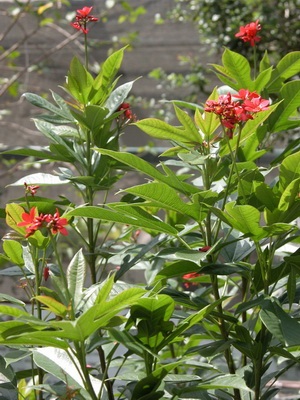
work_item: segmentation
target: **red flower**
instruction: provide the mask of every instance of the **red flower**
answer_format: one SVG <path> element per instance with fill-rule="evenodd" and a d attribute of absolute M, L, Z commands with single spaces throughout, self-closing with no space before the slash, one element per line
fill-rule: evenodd
<path fill-rule="evenodd" d="M 255 43 L 260 41 L 262 37 L 257 36 L 257 34 L 261 29 L 261 25 L 260 25 L 258 20 L 254 22 L 252 22 L 244 26 L 241 26 L 239 32 L 235 34 L 235 37 L 239 37 L 240 38 L 245 42 L 249 42 L 251 47 L 255 46 Z"/>
<path fill-rule="evenodd" d="M 56 211 L 54 215 L 53 216 L 50 214 L 46 215 L 47 228 L 50 229 L 51 229 L 52 234 L 56 234 L 59 232 L 63 235 L 68 235 L 68 233 L 67 229 L 63 226 L 68 224 L 68 220 L 66 218 L 62 218 L 60 217 L 58 209 L 56 209 Z"/>
<path fill-rule="evenodd" d="M 91 15 L 90 14 L 93 8 L 94 7 L 83 7 L 82 9 L 78 9 L 77 11 L 77 15 L 75 17 L 75 22 L 72 22 L 71 25 L 74 29 L 80 30 L 85 34 L 89 33 L 88 32 L 87 25 L 88 22 L 94 22 L 98 21 L 98 18 Z"/>
<path fill-rule="evenodd" d="M 31 194 L 33 196 L 35 195 L 37 191 L 40 187 L 41 186 L 35 185 L 28 185 L 26 184 L 28 183 L 24 182 L 25 189 L 25 193 L 27 194 Z"/>
<path fill-rule="evenodd" d="M 210 250 L 211 248 L 211 246 L 205 246 L 201 248 L 198 250 L 201 252 L 206 252 Z"/>
<path fill-rule="evenodd" d="M 50 271 L 49 267 L 44 267 L 43 272 L 43 276 L 45 281 L 47 281 L 50 275 Z"/>
<path fill-rule="evenodd" d="M 199 277 L 201 274 L 194 272 L 193 273 L 190 273 L 183 275 L 183 279 L 187 280 L 187 282 L 184 282 L 183 285 L 186 289 L 190 289 L 192 286 L 196 286 L 199 284 L 196 282 L 192 282 L 188 280 L 193 279 Z"/>
<path fill-rule="evenodd" d="M 232 138 L 234 129 L 236 125 L 245 122 L 251 118 L 252 120 L 255 113 L 268 109 L 269 101 L 261 98 L 261 96 L 255 92 L 251 92 L 245 89 L 241 89 L 238 93 L 232 96 L 229 92 L 227 95 L 220 95 L 217 101 L 213 100 L 207 100 L 205 108 L 205 112 L 212 112 L 219 116 L 222 125 L 227 128 L 226 135 L 230 138 Z"/>
<path fill-rule="evenodd" d="M 123 121 L 130 122 L 135 122 L 137 118 L 136 119 L 136 115 L 132 112 L 130 104 L 124 102 L 119 106 L 118 111 L 123 111 L 122 117 Z"/>
<path fill-rule="evenodd" d="M 84 18 L 88 17 L 91 12 L 93 8 L 94 7 L 88 7 L 86 6 L 81 9 L 78 9 L 77 12 L 82 18 Z"/>
<path fill-rule="evenodd" d="M 37 207 L 32 207 L 29 213 L 22 213 L 22 217 L 23 221 L 18 223 L 18 226 L 26 226 L 26 233 L 25 237 L 27 238 L 35 233 L 39 229 L 43 228 L 47 228 L 51 230 L 52 234 L 56 234 L 59 232 L 64 235 L 68 235 L 68 232 L 64 226 L 68 224 L 68 220 L 65 218 L 61 218 L 57 209 L 54 215 L 49 214 L 43 215 L 45 214 L 38 214 Z"/>
<path fill-rule="evenodd" d="M 23 221 L 18 223 L 17 225 L 20 226 L 26 226 L 26 233 L 25 237 L 27 238 L 35 233 L 38 229 L 42 227 L 44 222 L 44 216 L 41 214 L 39 217 L 36 207 L 32 207 L 29 213 L 22 213 L 22 217 Z"/>

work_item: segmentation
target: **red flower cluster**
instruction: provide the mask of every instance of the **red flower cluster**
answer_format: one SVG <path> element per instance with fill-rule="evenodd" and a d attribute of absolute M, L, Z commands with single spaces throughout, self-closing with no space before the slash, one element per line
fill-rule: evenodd
<path fill-rule="evenodd" d="M 27 238 L 35 233 L 38 229 L 45 228 L 51 230 L 52 234 L 56 234 L 59 232 L 64 235 L 68 235 L 68 231 L 64 226 L 68 224 L 68 220 L 65 218 L 61 218 L 57 209 L 54 215 L 48 214 L 38 214 L 37 207 L 32 207 L 29 213 L 22 213 L 22 217 L 23 221 L 18 223 L 18 226 L 26 226 L 26 233 L 25 237 Z"/>
<path fill-rule="evenodd" d="M 245 42 L 249 42 L 251 47 L 255 46 L 255 43 L 260 41 L 262 37 L 257 36 L 257 34 L 261 29 L 261 25 L 260 25 L 258 20 L 254 22 L 252 22 L 244 26 L 241 26 L 239 32 L 235 34 L 235 37 L 239 37 L 240 38 Z"/>
<path fill-rule="evenodd" d="M 255 92 L 251 92 L 242 88 L 237 94 L 233 96 L 229 93 L 225 95 L 220 95 L 217 101 L 213 100 L 209 100 L 206 102 L 205 111 L 214 113 L 219 116 L 222 125 L 227 128 L 226 133 L 230 140 L 233 136 L 233 133 L 235 126 L 254 118 L 254 114 L 261 111 L 267 110 L 269 105 L 269 101 L 261 98 L 261 96 Z"/>
<path fill-rule="evenodd" d="M 25 193 L 26 195 L 29 194 L 33 196 L 35 195 L 37 191 L 40 187 L 41 186 L 35 185 L 29 185 L 25 182 L 24 181 Z"/>
<path fill-rule="evenodd" d="M 97 22 L 98 18 L 91 15 L 90 14 L 93 8 L 94 7 L 83 7 L 82 9 L 78 9 L 77 11 L 77 15 L 75 17 L 75 22 L 72 22 L 71 25 L 74 29 L 81 30 L 84 34 L 88 34 L 87 23 L 90 22 Z"/>
<path fill-rule="evenodd" d="M 192 286 L 196 286 L 199 284 L 196 282 L 191 282 L 188 280 L 195 278 L 199 277 L 201 274 L 194 272 L 192 273 L 190 273 L 183 275 L 183 279 L 187 280 L 187 281 L 183 283 L 183 285 L 186 289 L 190 289 Z"/>
<path fill-rule="evenodd" d="M 137 119 L 135 113 L 134 115 L 131 109 L 131 105 L 128 103 L 123 102 L 120 106 L 119 105 L 118 111 L 123 111 L 122 118 L 123 116 L 123 120 L 131 122 L 135 122 L 136 120 Z"/>

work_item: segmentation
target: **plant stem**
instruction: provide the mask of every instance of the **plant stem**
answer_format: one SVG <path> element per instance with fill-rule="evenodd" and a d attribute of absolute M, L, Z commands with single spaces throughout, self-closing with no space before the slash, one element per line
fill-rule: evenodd
<path fill-rule="evenodd" d="M 99 356 L 101 369 L 103 374 L 102 380 L 104 383 L 106 387 L 107 391 L 107 395 L 109 400 L 114 400 L 113 388 L 112 383 L 109 379 L 108 381 L 108 375 L 107 371 L 105 354 L 102 347 L 100 346 L 96 348 Z"/>
<path fill-rule="evenodd" d="M 253 48 L 253 54 L 254 62 L 253 66 L 254 64 L 253 71 L 253 79 L 256 79 L 257 73 L 257 56 L 256 45 L 254 45 Z"/>
<path fill-rule="evenodd" d="M 218 311 L 220 315 L 219 321 L 219 325 L 220 331 L 225 341 L 229 340 L 228 339 L 228 335 L 224 321 L 223 314 L 224 316 L 223 308 L 221 303 L 220 302 L 217 306 Z M 224 353 L 224 354 L 228 368 L 229 373 L 231 374 L 235 374 L 236 370 L 233 358 L 230 349 L 226 349 Z M 220 300 L 217 276 L 213 275 L 210 275 L 212 285 L 213 293 L 215 300 L 216 301 Z M 234 389 L 234 399 L 237 400 L 241 400 L 240 392 L 238 389 Z"/>
<path fill-rule="evenodd" d="M 84 36 L 84 40 L 85 56 L 85 67 L 88 72 L 88 49 L 87 34 L 85 34 Z"/>
<path fill-rule="evenodd" d="M 84 342 L 80 343 L 81 342 L 74 342 L 79 362 L 80 362 L 82 372 L 84 377 L 84 381 L 85 387 L 90 396 L 91 396 L 92 400 L 98 400 L 98 396 L 96 394 L 94 390 L 86 364 L 86 356 L 84 348 Z"/>
<path fill-rule="evenodd" d="M 50 230 L 50 236 L 54 252 L 56 259 L 57 264 L 59 268 L 60 273 L 63 283 L 66 295 L 66 299 L 69 304 L 71 300 L 69 291 L 68 286 L 68 284 L 65 272 L 62 265 L 60 257 L 58 253 L 56 242 L 56 241 L 53 235 Z M 72 306 L 71 309 L 72 310 L 73 310 Z"/>

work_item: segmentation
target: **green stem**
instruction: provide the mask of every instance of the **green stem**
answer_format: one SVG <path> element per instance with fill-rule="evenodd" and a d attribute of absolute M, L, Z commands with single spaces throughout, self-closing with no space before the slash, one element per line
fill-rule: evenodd
<path fill-rule="evenodd" d="M 223 308 L 221 303 L 220 302 L 217 306 L 218 311 L 220 315 L 219 320 L 219 326 L 221 334 L 224 340 L 228 341 L 228 335 L 224 321 L 223 314 L 224 316 Z M 229 373 L 231 374 L 235 374 L 236 372 L 235 364 L 230 349 L 226 349 L 224 353 L 225 358 L 228 368 Z M 220 300 L 218 284 L 218 280 L 217 276 L 213 275 L 210 275 L 212 285 L 213 293 L 216 302 Z M 241 400 L 241 397 L 240 392 L 238 389 L 234 389 L 234 400 Z"/>
<path fill-rule="evenodd" d="M 84 40 L 85 56 L 85 67 L 88 72 L 88 66 L 89 68 L 88 61 L 88 49 L 87 34 L 84 35 L 85 40 Z"/>
<path fill-rule="evenodd" d="M 89 372 L 88 372 L 86 360 L 86 356 L 84 348 L 84 342 L 80 343 L 79 342 L 75 342 L 74 344 L 76 349 L 77 356 L 81 366 L 82 373 L 84 377 L 84 382 L 85 388 L 93 400 L 98 400 L 98 397 L 95 392 L 91 381 Z"/>
<path fill-rule="evenodd" d="M 103 381 L 105 385 L 107 390 L 107 395 L 109 400 L 114 400 L 113 387 L 112 383 L 108 378 L 108 374 L 106 361 L 105 354 L 102 347 L 100 346 L 97 348 L 98 356 L 99 354 L 100 364 L 103 376 L 102 377 L 102 383 Z M 101 387 L 101 391 L 100 394 L 101 396 L 102 389 Z"/>
<path fill-rule="evenodd" d="M 63 283 L 66 295 L 66 299 L 68 303 L 69 304 L 71 300 L 69 291 L 68 286 L 68 284 L 65 272 L 61 262 L 60 256 L 57 249 L 57 244 L 55 239 L 53 235 L 50 230 L 49 236 L 50 234 L 51 241 L 53 248 L 57 264 L 59 268 L 60 273 Z M 73 310 L 72 306 L 71 309 L 72 310 Z"/>
<path fill-rule="evenodd" d="M 253 75 L 254 75 L 253 79 L 256 79 L 257 73 L 257 56 L 256 45 L 254 45 L 253 48 L 253 52 L 254 62 Z"/>
<path fill-rule="evenodd" d="M 228 137 L 227 140 L 228 146 L 229 148 L 232 161 L 232 165 L 233 165 L 236 171 L 237 178 L 241 188 L 242 194 L 244 200 L 244 204 L 247 204 L 246 199 L 246 197 L 243 186 L 240 179 L 240 175 L 237 166 L 237 153 L 240 143 L 241 136 L 241 132 L 242 130 L 240 125 L 239 128 L 239 132 L 238 130 L 236 149 L 234 153 L 230 144 L 230 140 Z"/>

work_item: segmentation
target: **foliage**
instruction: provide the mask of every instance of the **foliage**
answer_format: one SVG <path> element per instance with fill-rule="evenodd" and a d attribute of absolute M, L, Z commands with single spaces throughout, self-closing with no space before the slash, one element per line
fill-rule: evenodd
<path fill-rule="evenodd" d="M 113 52 L 102 64 L 96 75 L 88 69 L 88 47 L 85 45 L 85 66 L 76 56 L 71 62 L 64 87 L 66 99 L 53 92 L 51 101 L 32 93 L 24 93 L 25 100 L 44 111 L 35 120 L 36 129 L 48 140 L 48 146 L 40 149 L 25 148 L 12 150 L 11 154 L 37 158 L 59 166 L 55 174 L 42 173 L 29 175 L 11 184 L 24 189 L 24 196 L 9 202 L 3 211 L 9 230 L 3 239 L 2 275 L 20 278 L 29 302 L 1 293 L 0 345 L 6 350 L 0 358 L 1 398 L 50 399 L 140 399 L 204 399 L 265 400 L 273 398 L 277 392 L 274 383 L 289 369 L 299 364 L 299 230 L 297 223 L 300 213 L 300 159 L 299 140 L 294 140 L 269 166 L 261 167 L 261 160 L 269 151 L 266 143 L 271 136 L 299 127 L 299 86 L 300 52 L 289 52 L 272 67 L 267 53 L 252 66 L 244 56 L 229 49 L 224 50 L 222 64 L 213 66 L 221 83 L 210 95 L 204 107 L 191 103 L 173 102 L 177 125 L 153 117 L 137 121 L 127 100 L 134 82 L 118 83 L 125 48 Z M 170 141 L 172 147 L 163 152 L 159 165 L 155 166 L 137 155 L 120 150 L 119 139 L 130 122 L 153 138 Z M 64 197 L 56 199 L 37 196 L 41 186 L 71 185 L 78 193 L 77 202 Z M 127 171 L 147 177 L 147 181 L 122 190 L 119 201 L 111 201 L 108 196 Z M 127 283 L 126 275 L 133 269 L 144 272 L 144 277 L 134 284 Z M 73 254 L 68 260 L 59 247 L 67 239 Z M 29 366 L 20 370 L 19 365 L 26 362 Z"/>

